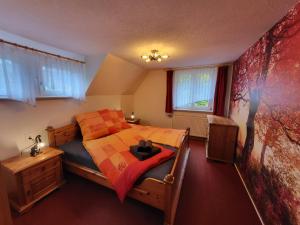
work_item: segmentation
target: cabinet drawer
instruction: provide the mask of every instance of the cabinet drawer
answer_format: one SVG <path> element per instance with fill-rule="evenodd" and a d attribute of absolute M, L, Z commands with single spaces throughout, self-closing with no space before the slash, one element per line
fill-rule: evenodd
<path fill-rule="evenodd" d="M 60 168 L 55 168 L 53 169 L 48 171 L 43 174 L 43 176 L 37 177 L 31 180 L 24 184 L 24 189 L 26 201 L 29 202 L 36 199 L 54 187 L 57 186 L 61 179 L 61 172 Z"/>
<path fill-rule="evenodd" d="M 46 161 L 41 163 L 38 165 L 28 169 L 22 172 L 22 174 L 23 182 L 25 183 L 29 182 L 34 179 L 42 176 L 47 172 L 51 170 L 53 170 L 59 167 L 61 167 L 61 158 L 59 157 L 55 157 L 57 158 L 50 159 Z"/>

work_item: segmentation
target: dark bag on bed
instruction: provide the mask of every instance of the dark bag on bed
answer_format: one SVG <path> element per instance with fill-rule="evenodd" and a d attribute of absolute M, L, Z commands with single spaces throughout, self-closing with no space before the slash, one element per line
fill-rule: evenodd
<path fill-rule="evenodd" d="M 141 161 L 145 160 L 161 152 L 161 149 L 157 147 L 152 145 L 152 142 L 148 140 L 149 141 L 141 140 L 138 145 L 130 146 L 130 152 L 137 158 Z"/>

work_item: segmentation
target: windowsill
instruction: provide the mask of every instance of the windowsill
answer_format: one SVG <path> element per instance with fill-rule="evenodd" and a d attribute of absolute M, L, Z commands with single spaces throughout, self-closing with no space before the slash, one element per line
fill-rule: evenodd
<path fill-rule="evenodd" d="M 46 96 L 44 97 L 36 97 L 36 99 L 37 101 L 42 100 L 63 100 L 74 99 L 71 97 L 55 96 Z M 24 103 L 24 102 L 13 99 L 12 99 L 5 97 L 1 97 L 0 95 L 0 101 L 11 101 Z"/>
<path fill-rule="evenodd" d="M 58 96 L 45 96 L 41 97 L 37 97 L 36 100 L 48 100 L 63 99 L 72 99 L 72 97 Z"/>
<path fill-rule="evenodd" d="M 198 113 L 196 112 L 203 113 L 213 113 L 213 111 L 205 110 L 199 110 L 185 109 L 173 109 L 174 112 L 191 112 Z"/>

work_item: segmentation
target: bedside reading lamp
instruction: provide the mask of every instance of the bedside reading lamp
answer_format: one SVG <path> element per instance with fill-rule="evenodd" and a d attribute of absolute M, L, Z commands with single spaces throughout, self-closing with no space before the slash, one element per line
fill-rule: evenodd
<path fill-rule="evenodd" d="M 37 135 L 34 139 L 31 137 L 28 138 L 34 142 L 34 144 L 32 148 L 31 149 L 30 154 L 33 158 L 34 157 L 40 153 L 40 149 L 46 145 L 42 142 L 41 135 Z"/>
<path fill-rule="evenodd" d="M 135 116 L 133 111 L 130 117 L 130 120 L 133 121 L 135 120 Z"/>

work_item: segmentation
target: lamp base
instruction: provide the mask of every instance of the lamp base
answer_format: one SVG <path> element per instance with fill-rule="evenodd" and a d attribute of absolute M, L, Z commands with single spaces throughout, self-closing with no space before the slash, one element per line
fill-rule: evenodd
<path fill-rule="evenodd" d="M 30 156 L 33 157 L 37 156 L 40 152 L 40 151 L 36 145 L 32 147 L 30 152 Z"/>

